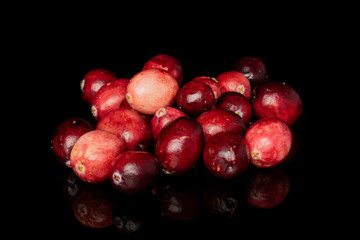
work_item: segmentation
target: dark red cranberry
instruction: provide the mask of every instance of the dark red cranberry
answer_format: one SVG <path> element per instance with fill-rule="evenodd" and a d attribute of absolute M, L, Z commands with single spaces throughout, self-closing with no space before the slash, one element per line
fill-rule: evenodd
<path fill-rule="evenodd" d="M 190 81 L 183 86 L 179 91 L 176 99 L 176 103 L 183 112 L 190 116 L 195 117 L 208 110 L 215 104 L 215 97 L 213 92 L 211 88 L 208 84 L 198 81 Z"/>
<path fill-rule="evenodd" d="M 126 92 L 126 88 L 129 82 L 129 79 L 122 78 L 124 79 L 118 79 L 108 83 L 103 86 L 99 90 L 93 97 L 91 107 L 91 111 L 94 117 L 98 120 L 104 115 L 111 110 L 119 108 L 120 104 L 125 98 Z"/>
<path fill-rule="evenodd" d="M 227 110 L 221 109 L 215 109 L 205 112 L 196 118 L 197 121 L 201 124 L 204 134 L 205 142 L 212 136 L 220 132 L 226 131 L 230 131 L 238 133 L 242 136 L 244 136 L 246 130 L 246 126 L 240 116 L 239 116 L 233 112 Z"/>
<path fill-rule="evenodd" d="M 280 204 L 286 197 L 289 191 L 290 187 L 290 180 L 288 174 L 282 168 L 274 167 L 276 168 L 262 169 L 257 169 L 250 178 L 248 184 L 248 202 L 253 206 L 259 208 L 271 208 L 276 206 Z"/>
<path fill-rule="evenodd" d="M 252 117 L 252 110 L 251 105 L 248 99 L 241 94 L 236 92 L 225 92 L 225 93 L 221 95 L 216 104 L 216 108 L 219 109 L 223 109 L 234 112 L 235 113 L 239 115 L 242 119 L 245 125 L 248 126 L 249 123 Z"/>
<path fill-rule="evenodd" d="M 160 54 L 158 55 L 153 57 L 146 62 L 143 68 L 143 70 L 149 69 L 152 68 L 159 68 L 167 71 L 174 76 L 180 86 L 183 79 L 183 69 L 181 64 L 180 61 L 172 56 L 164 54 Z"/>
<path fill-rule="evenodd" d="M 279 118 L 285 122 L 289 125 L 292 125 L 300 116 L 302 112 L 303 108 L 302 102 L 300 97 L 296 91 L 292 87 L 287 84 L 283 82 L 267 82 L 257 86 L 253 92 L 252 101 L 253 113 L 258 119 L 266 117 L 275 117 Z"/>
<path fill-rule="evenodd" d="M 78 138 L 87 132 L 93 130 L 93 128 L 86 120 L 79 118 L 72 118 L 65 121 L 59 125 L 56 129 L 52 139 L 52 149 L 55 155 L 57 160 L 61 163 L 71 168 L 70 161 L 70 157 L 71 151 L 74 145 Z"/>
<path fill-rule="evenodd" d="M 147 152 L 139 151 L 127 151 L 115 158 L 114 162 L 115 162 L 110 174 L 110 177 L 112 185 L 121 192 L 127 194 L 132 194 L 144 191 L 150 189 L 156 182 L 161 172 L 161 168 L 158 164 L 157 159 L 151 154 Z"/>
<path fill-rule="evenodd" d="M 238 59 L 234 64 L 232 68 L 232 69 L 240 72 L 246 76 L 250 82 L 253 89 L 257 84 L 268 81 L 268 76 L 265 64 L 264 63 L 260 58 L 256 57 L 245 57 Z"/>
<path fill-rule="evenodd" d="M 88 72 L 83 79 L 80 84 L 81 92 L 82 99 L 88 104 L 90 105 L 93 97 L 98 90 L 107 83 L 113 81 L 117 79 L 117 77 L 115 74 L 108 70 L 102 69 L 96 69 Z"/>
<path fill-rule="evenodd" d="M 218 99 L 220 97 L 221 93 L 220 85 L 218 83 L 217 79 L 213 77 L 204 76 L 200 76 L 195 78 L 191 81 L 198 81 L 203 82 L 207 84 L 211 87 L 214 94 L 215 99 Z"/>
<path fill-rule="evenodd" d="M 208 139 L 203 151 L 203 158 L 206 166 L 210 172 L 216 176 L 221 178 L 228 179 L 236 177 L 241 175 L 247 169 L 250 159 L 250 154 L 249 149 L 245 141 L 240 134 L 228 131 L 220 132 Z"/>
<path fill-rule="evenodd" d="M 145 121 L 137 112 L 130 109 L 124 108 L 119 108 L 109 112 L 102 117 L 99 121 L 97 125 L 96 129 L 103 130 L 110 132 L 114 134 L 118 137 L 124 142 L 126 150 L 136 150 L 145 151 L 149 149 L 151 144 L 152 138 L 151 128 Z"/>
<path fill-rule="evenodd" d="M 201 125 L 195 120 L 188 117 L 180 117 L 166 125 L 161 131 L 156 142 L 155 151 L 155 155 L 161 164 L 165 172 L 169 174 L 179 175 L 184 173 L 191 169 L 200 157 L 202 152 L 204 143 L 203 138 L 203 133 Z"/>

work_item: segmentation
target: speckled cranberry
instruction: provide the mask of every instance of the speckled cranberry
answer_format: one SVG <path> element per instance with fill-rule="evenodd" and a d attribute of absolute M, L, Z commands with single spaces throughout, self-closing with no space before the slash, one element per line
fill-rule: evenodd
<path fill-rule="evenodd" d="M 161 164 L 164 171 L 169 174 L 178 175 L 182 174 L 190 170 L 198 160 L 200 158 L 204 144 L 202 126 L 195 120 L 188 117 L 180 117 L 168 124 L 161 130 L 157 140 L 155 148 L 155 155 Z"/>
<path fill-rule="evenodd" d="M 93 127 L 85 120 L 81 118 L 71 118 L 61 123 L 56 129 L 52 139 L 52 149 L 57 160 L 61 163 L 69 167 L 70 167 L 70 157 L 71 151 L 74 145 L 78 138 L 87 132 L 93 130 Z"/>
<path fill-rule="evenodd" d="M 203 152 L 203 158 L 206 166 L 211 173 L 220 178 L 228 179 L 237 177 L 244 173 L 248 166 L 250 159 L 250 153 L 247 144 L 240 134 L 228 131 L 221 132 L 209 138 L 205 145 Z"/>
<path fill-rule="evenodd" d="M 147 61 L 143 67 L 143 71 L 144 70 L 152 68 L 159 68 L 167 71 L 174 76 L 174 77 L 178 82 L 179 86 L 181 85 L 183 78 L 183 68 L 179 60 L 172 56 L 165 54 L 160 54 L 153 57 Z"/>
<path fill-rule="evenodd" d="M 126 88 L 129 82 L 129 79 L 123 78 L 122 79 L 118 79 L 108 83 L 101 87 L 97 93 L 93 97 L 91 107 L 91 111 L 95 119 L 99 120 L 103 115 L 112 110 L 119 108 L 120 104 L 125 98 L 126 92 Z"/>
<path fill-rule="evenodd" d="M 154 186 L 161 172 L 161 169 L 156 158 L 151 154 L 147 152 L 141 151 L 126 151 L 115 158 L 115 164 L 111 171 L 110 177 L 112 185 L 118 190 L 123 193 L 128 194 L 133 194 L 147 190 Z"/>
<path fill-rule="evenodd" d="M 251 85 L 248 79 L 241 73 L 237 71 L 228 71 L 220 74 L 216 77 L 222 93 L 226 92 L 231 91 L 237 92 L 243 95 L 248 99 L 250 98 L 251 94 Z"/>
<path fill-rule="evenodd" d="M 287 156 L 291 148 L 293 139 L 292 132 L 289 126 L 284 122 L 278 118 L 274 117 L 269 117 L 258 120 L 254 123 L 247 131 L 245 135 L 245 140 L 247 143 L 250 151 L 251 159 L 252 164 L 258 167 L 264 168 L 271 167 L 275 166 L 283 161 Z"/>
<path fill-rule="evenodd" d="M 89 71 L 84 77 L 80 84 L 81 94 L 82 98 L 86 103 L 90 105 L 93 97 L 98 90 L 107 83 L 113 81 L 117 79 L 116 75 L 110 71 L 105 69 L 96 69 Z"/>
<path fill-rule="evenodd" d="M 106 181 L 109 177 L 110 172 L 114 162 L 114 158 L 125 151 L 124 143 L 112 133 L 100 130 L 94 130 L 86 133 L 77 140 L 71 152 L 70 159 L 71 166 L 77 176 L 84 181 L 90 183 L 98 183 Z"/>
<path fill-rule="evenodd" d="M 286 122 L 287 124 L 292 125 L 300 116 L 302 112 L 303 108 L 301 99 L 299 95 L 292 87 L 287 84 L 283 82 L 267 82 L 257 86 L 254 90 L 251 102 L 252 102 L 253 113 L 258 119 L 266 117 L 277 117 Z"/>
<path fill-rule="evenodd" d="M 145 121 L 137 112 L 130 109 L 124 108 L 119 108 L 109 112 L 102 117 L 97 124 L 96 129 L 107 131 L 117 136 L 124 142 L 126 150 L 134 150 L 145 151 L 149 149 L 151 144 L 152 138 L 151 128 Z"/>
<path fill-rule="evenodd" d="M 210 86 L 204 82 L 196 81 L 191 81 L 187 83 L 180 89 L 176 98 L 176 102 L 180 109 L 189 116 L 195 117 L 208 110 L 215 104 L 216 100 L 213 92 Z"/>
<path fill-rule="evenodd" d="M 151 68 L 151 69 L 144 70 L 138 73 L 130 79 L 130 82 L 127 87 L 126 99 L 131 107 L 137 111 L 141 113 L 150 115 L 155 113 L 159 108 L 164 107 L 171 106 L 174 101 L 175 101 L 176 95 L 179 89 L 179 86 L 177 81 L 169 72 L 162 69 Z"/>
<path fill-rule="evenodd" d="M 223 109 L 234 112 L 235 113 L 239 115 L 242 119 L 245 125 L 248 126 L 249 123 L 252 117 L 252 108 L 250 103 L 248 99 L 241 94 L 236 92 L 226 92 L 221 95 L 216 104 L 216 108 L 219 109 Z"/>
<path fill-rule="evenodd" d="M 165 125 L 170 122 L 182 116 L 186 116 L 186 114 L 180 110 L 176 108 L 172 107 L 167 107 L 165 108 L 161 108 L 156 111 L 152 118 L 151 123 L 152 134 L 154 139 L 156 140 L 160 132 Z"/>
<path fill-rule="evenodd" d="M 240 116 L 239 116 L 233 112 L 227 110 L 221 109 L 212 109 L 200 115 L 195 119 L 201 124 L 204 134 L 205 142 L 212 136 L 220 132 L 226 131 L 230 131 L 238 133 L 242 136 L 244 136 L 246 130 L 246 126 Z"/>
<path fill-rule="evenodd" d="M 265 82 L 268 80 L 268 76 L 266 66 L 262 60 L 260 58 L 256 57 L 245 57 L 238 59 L 234 64 L 232 68 L 232 69 L 240 72 L 246 76 L 244 77 L 247 77 L 251 84 L 252 88 L 253 88 L 258 84 Z"/>

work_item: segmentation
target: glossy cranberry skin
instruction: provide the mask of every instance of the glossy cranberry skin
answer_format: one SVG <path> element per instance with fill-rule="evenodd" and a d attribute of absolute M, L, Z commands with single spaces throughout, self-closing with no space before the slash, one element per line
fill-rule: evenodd
<path fill-rule="evenodd" d="M 190 170 L 200 157 L 204 146 L 203 133 L 201 125 L 194 119 L 187 117 L 181 117 L 166 125 L 160 132 L 155 147 L 155 155 L 161 164 L 164 171 L 169 174 L 178 175 L 182 174 Z"/>
<path fill-rule="evenodd" d="M 103 182 L 109 179 L 109 175 L 114 162 L 114 158 L 125 151 L 124 143 L 117 137 L 113 134 L 102 130 L 94 130 L 86 133 L 77 140 L 71 152 L 70 159 L 71 166 L 77 176 L 84 181 L 90 183 L 98 183 Z"/>
<path fill-rule="evenodd" d="M 78 138 L 87 132 L 93 130 L 93 127 L 85 120 L 81 118 L 71 118 L 61 123 L 56 129 L 52 139 L 52 149 L 57 160 L 61 163 L 69 167 L 70 167 L 70 157 L 71 151 L 74 145 Z"/>
<path fill-rule="evenodd" d="M 123 193 L 128 194 L 132 194 L 144 191 L 150 189 L 156 182 L 161 173 L 161 169 L 158 163 L 156 158 L 151 154 L 147 152 L 141 151 L 127 151 L 115 158 L 115 164 L 111 172 L 110 177 L 112 185 L 118 190 Z"/>
<path fill-rule="evenodd" d="M 272 208 L 280 204 L 286 197 L 289 191 L 290 187 L 290 180 L 288 175 L 285 170 L 280 168 L 276 167 L 275 168 L 261 169 L 256 169 L 256 170 L 249 179 L 247 188 L 248 192 L 248 203 L 255 207 L 260 208 Z"/>
<path fill-rule="evenodd" d="M 130 109 L 124 108 L 120 108 L 111 111 L 104 115 L 99 121 L 96 127 L 96 129 L 107 131 L 117 136 L 124 142 L 126 150 L 134 150 L 145 151 L 149 149 L 152 141 L 151 128 L 145 121 L 137 112 Z"/>
<path fill-rule="evenodd" d="M 248 129 L 245 135 L 245 140 L 247 143 L 250 151 L 251 159 L 252 164 L 258 167 L 264 168 L 271 167 L 275 166 L 283 161 L 287 156 L 291 148 L 293 139 L 292 132 L 289 126 L 284 122 L 278 118 L 272 117 L 268 117 L 257 121 Z"/>
<path fill-rule="evenodd" d="M 216 100 L 213 92 L 211 88 L 208 84 L 202 82 L 196 81 L 190 81 L 183 86 L 179 91 L 176 100 L 176 102 L 180 109 L 189 116 L 195 117 L 208 110 L 215 104 Z"/>
<path fill-rule="evenodd" d="M 287 84 L 283 82 L 267 82 L 257 86 L 253 92 L 252 101 L 253 113 L 258 119 L 266 117 L 275 117 L 279 118 L 285 122 L 289 125 L 292 125 L 299 118 L 301 114 L 303 109 L 303 105 L 300 97 L 296 91 L 292 87 Z"/>
<path fill-rule="evenodd" d="M 210 138 L 206 143 L 203 152 L 203 158 L 206 166 L 211 173 L 217 177 L 227 179 L 234 178 L 241 175 L 247 169 L 250 159 L 250 153 L 247 145 L 245 141 L 240 134 L 228 131 L 218 133 Z"/>
<path fill-rule="evenodd" d="M 186 114 L 180 110 L 176 108 L 172 107 L 167 107 L 165 108 L 161 108 L 156 111 L 151 120 L 151 126 L 153 137 L 156 140 L 162 128 L 168 123 L 182 116 L 186 116 Z"/>
<path fill-rule="evenodd" d="M 103 86 L 108 83 L 117 79 L 116 75 L 110 71 L 105 69 L 95 69 L 90 71 L 89 71 L 84 77 L 80 84 L 81 92 L 82 99 L 88 104 L 90 105 L 92 101 L 92 99 L 96 92 Z"/>
<path fill-rule="evenodd" d="M 243 95 L 248 99 L 250 98 L 251 94 L 251 85 L 248 79 L 241 73 L 237 71 L 228 71 L 220 74 L 216 77 L 222 93 L 230 91 L 233 91 L 238 92 Z"/>
<path fill-rule="evenodd" d="M 133 76 L 130 80 L 130 82 L 127 87 L 126 99 L 131 107 L 142 114 L 146 114 L 150 115 L 155 113 L 159 108 L 164 107 L 171 106 L 175 100 L 179 87 L 177 80 L 166 70 L 154 68 L 150 68 L 142 71 Z"/>
<path fill-rule="evenodd" d="M 159 68 L 168 71 L 178 82 L 179 86 L 181 85 L 183 78 L 183 69 L 181 64 L 179 60 L 172 56 L 165 54 L 160 54 L 153 57 L 147 61 L 143 67 L 143 71 L 144 70 L 152 68 Z"/>
<path fill-rule="evenodd" d="M 209 85 L 211 88 L 213 92 L 215 99 L 218 99 L 220 97 L 221 93 L 220 85 L 218 83 L 217 79 L 213 77 L 204 76 L 200 76 L 195 78 L 191 81 L 198 81 L 203 82 Z"/>
<path fill-rule="evenodd" d="M 256 57 L 245 57 L 238 59 L 234 64 L 232 68 L 232 69 L 240 72 L 245 75 L 250 82 L 253 89 L 256 85 L 265 82 L 268 80 L 268 76 L 266 66 L 262 60 L 260 58 Z"/>
<path fill-rule="evenodd" d="M 112 110 L 119 108 L 120 104 L 125 98 L 126 92 L 126 88 L 129 82 L 129 79 L 122 78 L 124 79 L 118 79 L 108 83 L 101 87 L 97 93 L 93 97 L 91 107 L 91 111 L 95 119 L 99 120 L 103 115 Z"/>
<path fill-rule="evenodd" d="M 244 136 L 246 129 L 246 127 L 242 119 L 238 115 L 233 112 L 227 110 L 221 109 L 212 109 L 200 115 L 195 119 L 201 124 L 204 134 L 205 142 L 212 136 L 220 132 L 226 131 L 230 131 L 238 133 L 242 136 Z"/>
<path fill-rule="evenodd" d="M 216 108 L 231 111 L 239 115 L 242 119 L 245 125 L 248 126 L 249 123 L 252 117 L 252 108 L 250 103 L 248 99 L 241 94 L 236 92 L 226 92 L 221 95 L 216 104 Z"/>

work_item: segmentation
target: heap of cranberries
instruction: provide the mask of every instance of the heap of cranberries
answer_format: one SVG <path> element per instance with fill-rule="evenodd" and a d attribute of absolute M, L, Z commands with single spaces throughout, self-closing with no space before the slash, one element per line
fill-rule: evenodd
<path fill-rule="evenodd" d="M 250 164 L 260 168 L 268 168 L 280 164 L 287 158 L 293 143 L 293 135 L 290 125 L 294 124 L 301 115 L 303 107 L 299 94 L 289 85 L 281 82 L 269 81 L 265 65 L 261 59 L 253 57 L 240 58 L 228 71 L 219 73 L 216 78 L 208 76 L 196 76 L 189 81 L 183 82 L 183 69 L 179 60 L 170 55 L 160 54 L 148 60 L 141 69 L 130 78 L 118 78 L 114 73 L 104 69 L 96 69 L 87 73 L 81 83 L 81 95 L 84 101 L 91 106 L 91 112 L 97 121 L 96 127 L 91 125 L 85 120 L 80 118 L 72 118 L 60 124 L 55 131 L 52 141 L 53 151 L 58 161 L 73 169 L 75 174 L 84 181 L 90 183 L 111 182 L 114 187 L 127 195 L 152 189 L 161 175 L 181 175 L 196 167 L 206 166 L 208 172 L 219 178 L 228 179 L 235 178 L 243 174 Z M 262 184 L 255 181 L 251 182 L 252 204 L 260 204 L 256 199 L 256 193 L 263 190 Z M 196 163 L 203 160 L 203 165 Z"/>

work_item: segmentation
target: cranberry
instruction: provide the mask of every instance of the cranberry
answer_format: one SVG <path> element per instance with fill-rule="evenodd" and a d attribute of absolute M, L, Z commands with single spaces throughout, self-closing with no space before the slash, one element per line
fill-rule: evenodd
<path fill-rule="evenodd" d="M 176 103 L 183 112 L 190 116 L 195 117 L 208 110 L 215 104 L 215 99 L 214 94 L 211 88 L 208 84 L 198 81 L 191 81 L 187 83 L 180 89 L 176 99 Z"/>
<path fill-rule="evenodd" d="M 264 63 L 260 58 L 256 57 L 245 57 L 238 59 L 234 64 L 232 68 L 232 69 L 240 72 L 246 76 L 244 77 L 247 77 L 251 84 L 252 88 L 253 88 L 258 84 L 265 82 L 268 80 L 268 76 L 265 64 Z"/>
<path fill-rule="evenodd" d="M 300 97 L 296 91 L 292 87 L 285 83 L 275 82 L 267 82 L 257 86 L 253 92 L 252 105 L 254 114 L 258 119 L 272 116 L 277 117 L 286 122 L 287 124 L 292 125 L 300 116 L 302 112 L 303 108 L 302 102 Z"/>
<path fill-rule="evenodd" d="M 205 112 L 199 116 L 195 119 L 200 123 L 204 132 L 205 142 L 212 136 L 220 132 L 226 131 L 230 131 L 238 133 L 242 136 L 244 136 L 246 129 L 246 127 L 242 119 L 238 115 L 233 112 L 227 110 L 219 109 L 215 109 Z"/>
<path fill-rule="evenodd" d="M 79 118 L 72 118 L 65 121 L 59 125 L 56 129 L 52 139 L 52 148 L 57 160 L 61 163 L 69 167 L 70 167 L 70 154 L 73 147 L 78 138 L 87 132 L 88 132 L 94 129 L 86 120 Z"/>
<path fill-rule="evenodd" d="M 159 108 L 164 107 L 170 106 L 174 101 L 179 88 L 178 82 L 176 80 L 169 72 L 161 69 L 152 68 L 152 69 L 143 70 L 131 78 L 127 88 L 126 98 L 130 106 L 137 111 L 144 114 L 154 114 Z"/>
<path fill-rule="evenodd" d="M 87 227 L 94 228 L 104 228 L 109 226 L 113 224 L 113 215 L 112 217 L 113 207 L 114 203 L 109 192 L 107 191 L 99 185 L 84 184 L 80 186 L 79 190 L 73 201 L 72 205 L 74 214 L 78 221 L 82 224 Z"/>
<path fill-rule="evenodd" d="M 245 135 L 245 140 L 247 143 L 250 151 L 251 157 L 251 163 L 258 167 L 271 167 L 276 165 L 283 161 L 287 156 L 291 148 L 293 139 L 292 132 L 290 128 L 286 123 L 279 119 L 274 117 L 268 117 L 257 121 L 248 129 Z"/>
<path fill-rule="evenodd" d="M 203 132 L 200 124 L 195 120 L 188 117 L 180 117 L 168 124 L 161 130 L 156 142 L 155 151 L 155 155 L 161 164 L 165 172 L 169 174 L 179 175 L 184 173 L 191 169 L 193 165 L 197 162 L 201 155 L 204 143 L 203 140 Z"/>
<path fill-rule="evenodd" d="M 152 139 L 151 128 L 140 115 L 136 112 L 130 109 L 124 108 L 119 108 L 109 112 L 102 117 L 97 124 L 96 129 L 103 130 L 110 132 L 114 134 L 118 137 L 124 142 L 126 150 L 137 150 L 144 151 L 149 149 L 151 144 Z"/>
<path fill-rule="evenodd" d="M 93 183 L 97 183 L 102 182 L 108 179 L 113 162 L 114 158 L 126 150 L 123 142 L 113 134 L 105 131 L 99 130 L 93 130 L 82 135 L 76 142 L 71 152 L 70 160 L 71 166 L 75 173 L 78 177 L 86 182 Z"/>
<path fill-rule="evenodd" d="M 211 88 L 213 92 L 215 99 L 217 99 L 219 98 L 221 94 L 220 85 L 218 83 L 217 79 L 212 77 L 204 76 L 200 76 L 195 78 L 191 81 L 198 81 L 203 82 L 209 85 Z"/>
<path fill-rule="evenodd" d="M 162 128 L 169 122 L 178 118 L 182 116 L 186 116 L 186 114 L 180 110 L 176 108 L 172 107 L 168 107 L 164 108 L 159 108 L 153 116 L 151 122 L 151 126 L 153 137 L 156 140 Z"/>
<path fill-rule="evenodd" d="M 248 126 L 249 123 L 252 117 L 252 108 L 250 103 L 248 99 L 241 94 L 236 92 L 226 92 L 221 95 L 216 104 L 216 108 L 219 109 L 223 109 L 234 112 L 235 113 L 239 115 L 242 119 L 245 125 Z"/>
<path fill-rule="evenodd" d="M 157 159 L 151 154 L 147 152 L 139 151 L 127 151 L 115 158 L 115 164 L 111 171 L 110 177 L 112 185 L 121 192 L 128 194 L 132 194 L 143 191 L 147 190 L 155 184 L 161 172 L 161 168 L 158 164 Z"/>
<path fill-rule="evenodd" d="M 102 87 L 99 90 L 93 97 L 91 107 L 91 111 L 94 117 L 98 120 L 104 115 L 111 110 L 119 108 L 120 104 L 125 98 L 126 88 L 129 82 L 129 79 L 121 79 L 115 80 L 106 84 Z"/>
<path fill-rule="evenodd" d="M 180 87 L 183 79 L 183 69 L 181 64 L 179 60 L 172 56 L 164 54 L 160 54 L 153 57 L 146 62 L 143 68 L 143 70 L 144 70 L 152 68 L 159 68 L 167 71 L 174 76 L 174 77 L 177 81 Z"/>
<path fill-rule="evenodd" d="M 241 175 L 247 169 L 250 159 L 250 154 L 249 149 L 245 141 L 240 134 L 228 131 L 220 132 L 208 139 L 205 145 L 203 152 L 203 158 L 206 166 L 211 173 L 218 177 L 227 179 L 236 177 Z"/>
<path fill-rule="evenodd" d="M 275 167 L 276 168 L 262 169 L 257 169 L 250 178 L 248 184 L 248 202 L 253 206 L 259 208 L 271 208 L 276 206 L 280 204 L 284 200 L 288 193 L 290 188 L 290 181 L 289 177 L 285 171 L 281 168 Z"/>
<path fill-rule="evenodd" d="M 117 79 L 116 75 L 110 71 L 105 69 L 96 69 L 88 72 L 83 79 L 80 84 L 81 90 L 81 94 L 82 98 L 86 103 L 90 105 L 93 97 L 98 90 L 107 83 L 113 81 Z"/>
<path fill-rule="evenodd" d="M 234 91 L 239 93 L 243 95 L 248 99 L 250 98 L 251 94 L 251 86 L 249 80 L 241 73 L 237 71 L 227 71 L 229 72 L 224 72 L 218 75 L 216 79 L 217 79 L 222 93 L 230 91 Z"/>

